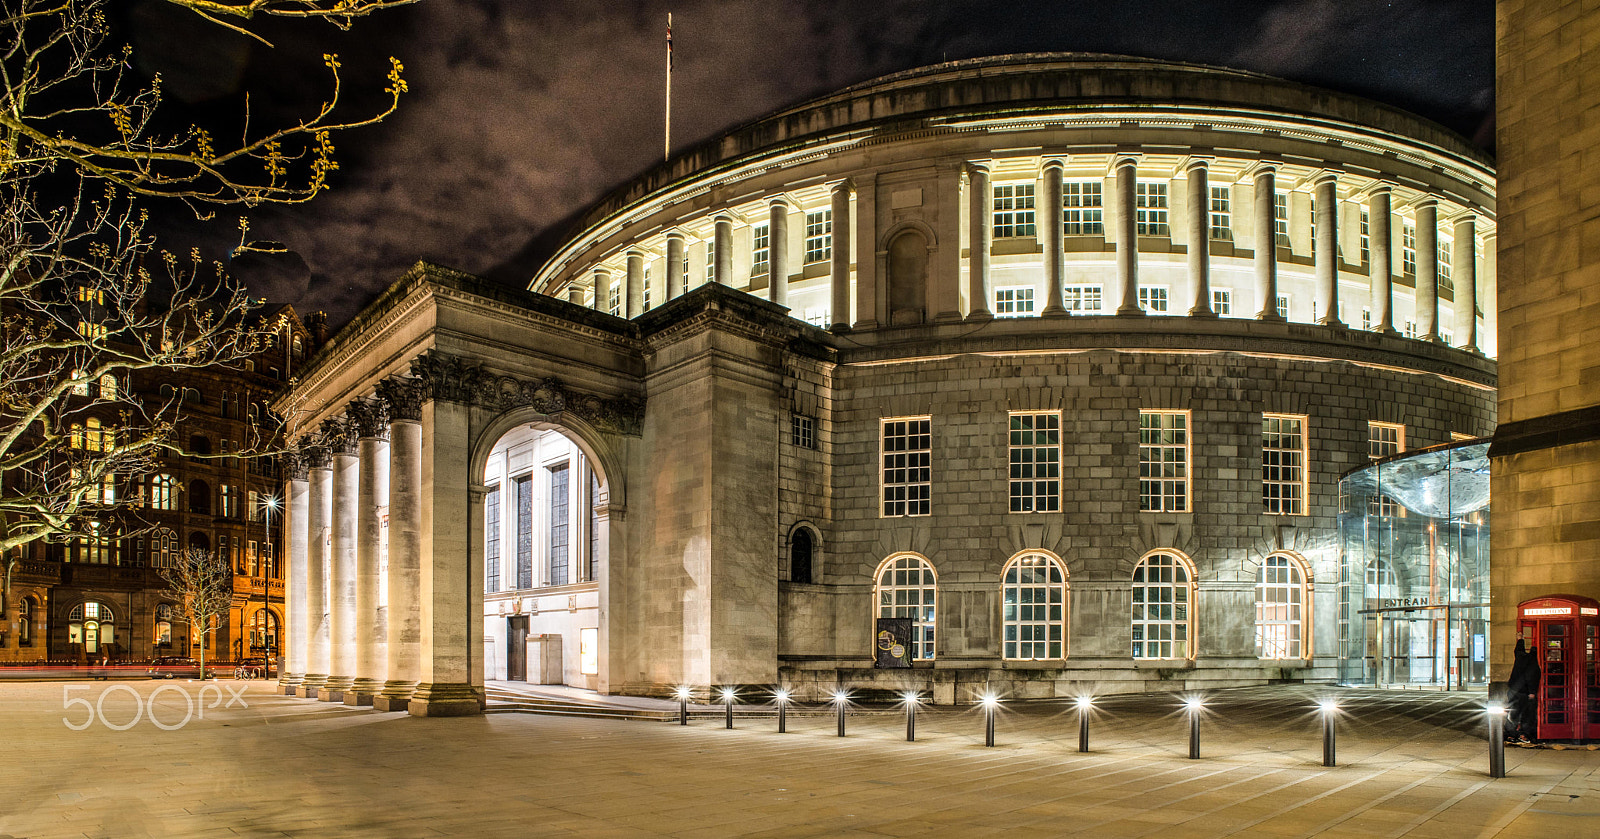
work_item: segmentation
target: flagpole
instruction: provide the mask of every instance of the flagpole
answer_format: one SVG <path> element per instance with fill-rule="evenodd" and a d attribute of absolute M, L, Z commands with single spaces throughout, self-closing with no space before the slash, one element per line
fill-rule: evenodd
<path fill-rule="evenodd" d="M 664 150 L 664 161 L 670 158 L 671 92 L 672 66 L 672 17 L 669 11 L 667 18 L 666 53 L 666 84 Z"/>

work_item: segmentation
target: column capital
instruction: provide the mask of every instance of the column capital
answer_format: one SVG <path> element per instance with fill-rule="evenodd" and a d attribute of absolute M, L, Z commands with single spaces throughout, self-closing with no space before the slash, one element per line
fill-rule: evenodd
<path fill-rule="evenodd" d="M 305 452 L 301 450 L 302 440 L 286 450 L 281 457 L 285 474 L 287 480 L 304 482 L 309 480 L 309 460 Z"/>
<path fill-rule="evenodd" d="M 1143 154 L 1135 152 L 1119 152 L 1114 153 L 1108 168 L 1108 174 L 1114 174 L 1118 170 L 1127 167 L 1137 167 L 1142 159 Z"/>
<path fill-rule="evenodd" d="M 1432 209 L 1437 210 L 1441 202 L 1436 196 L 1423 192 L 1406 204 L 1413 210 Z"/>
<path fill-rule="evenodd" d="M 1067 162 L 1066 155 L 1045 157 L 1041 161 L 1040 168 L 1041 174 L 1051 169 L 1064 170 Z"/>
<path fill-rule="evenodd" d="M 673 240 L 677 240 L 681 242 L 686 241 L 686 234 L 679 229 L 673 228 L 667 231 L 664 238 L 669 241 Z"/>
<path fill-rule="evenodd" d="M 425 399 L 422 382 L 412 378 L 389 378 L 377 382 L 377 397 L 384 402 L 389 421 L 421 421 L 421 405 Z"/>
<path fill-rule="evenodd" d="M 848 195 L 854 193 L 856 188 L 852 179 L 847 178 L 830 185 L 830 194 L 837 195 L 842 193 Z"/>
<path fill-rule="evenodd" d="M 1264 176 L 1275 176 L 1284 162 L 1274 159 L 1264 158 L 1256 161 L 1247 166 L 1241 173 L 1241 178 L 1247 178 L 1258 180 Z"/>
<path fill-rule="evenodd" d="M 331 466 L 331 453 L 319 436 L 309 435 L 301 440 L 300 451 L 304 459 L 308 470 L 327 469 Z"/>
<path fill-rule="evenodd" d="M 797 203 L 786 194 L 777 194 L 779 195 L 769 196 L 766 201 L 769 210 L 777 210 L 781 209 L 785 211 L 793 210 Z"/>
<path fill-rule="evenodd" d="M 332 455 L 353 455 L 357 454 L 358 435 L 354 424 L 344 417 L 331 417 L 324 420 L 320 426 L 321 437 Z"/>
<path fill-rule="evenodd" d="M 1312 186 L 1315 187 L 1331 182 L 1337 184 L 1339 178 L 1342 172 L 1336 169 L 1330 168 L 1323 168 L 1312 174 L 1308 179 Z"/>
<path fill-rule="evenodd" d="M 983 159 L 981 160 L 971 160 L 965 161 L 962 165 L 962 170 L 964 174 L 971 175 L 975 174 L 990 175 L 993 161 L 989 159 Z"/>
<path fill-rule="evenodd" d="M 1196 169 L 1204 169 L 1208 170 L 1215 160 L 1215 155 L 1194 154 L 1190 154 L 1180 161 L 1176 169 L 1183 172 L 1187 173 Z"/>
<path fill-rule="evenodd" d="M 411 374 L 422 383 L 424 398 L 470 404 L 488 377 L 481 364 L 467 361 L 457 356 L 431 350 L 411 360 Z M 420 420 L 420 406 L 417 414 Z"/>
<path fill-rule="evenodd" d="M 381 439 L 387 436 L 388 414 L 386 403 L 379 399 L 358 399 L 351 402 L 346 409 L 347 415 L 359 438 L 368 439 Z"/>
<path fill-rule="evenodd" d="M 1369 199 L 1378 195 L 1383 194 L 1392 196 L 1392 192 L 1396 185 L 1391 181 L 1379 179 L 1371 182 L 1364 187 L 1353 191 L 1350 197 L 1354 199 L 1363 196 Z"/>

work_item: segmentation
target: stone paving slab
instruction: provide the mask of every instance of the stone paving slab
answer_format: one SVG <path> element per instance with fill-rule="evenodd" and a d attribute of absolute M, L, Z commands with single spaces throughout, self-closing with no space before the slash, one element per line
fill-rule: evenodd
<path fill-rule="evenodd" d="M 1600 836 L 1600 752 L 1508 749 L 1509 778 L 1488 780 L 1480 695 L 1393 693 L 1288 687 L 1219 691 L 1210 695 L 1202 726 L 1202 760 L 1187 760 L 1187 721 L 1171 696 L 1107 697 L 1091 721 L 1091 753 L 1077 754 L 1077 711 L 1068 703 L 1018 703 L 1004 707 L 997 718 L 997 747 L 983 747 L 983 714 L 972 708 L 929 708 L 918 716 L 918 743 L 905 743 L 903 715 L 880 713 L 851 717 L 846 738 L 835 737 L 832 718 L 791 717 L 789 734 L 779 735 L 771 718 L 742 718 L 730 732 L 719 721 L 697 720 L 693 725 L 521 715 L 423 719 L 273 695 L 266 683 L 244 685 L 243 702 L 226 707 L 211 690 L 203 720 L 193 703 L 197 682 L 93 684 L 66 696 L 89 700 L 63 709 L 63 683 L 0 683 L 0 837 L 442 837 L 923 837 L 1001 835 L 1009 837 L 1402 837 L 1443 839 Z M 1340 696 L 1339 767 L 1324 768 L 1314 700 L 1328 692 Z M 85 720 L 92 711 L 97 719 L 81 732 L 67 727 Z"/>

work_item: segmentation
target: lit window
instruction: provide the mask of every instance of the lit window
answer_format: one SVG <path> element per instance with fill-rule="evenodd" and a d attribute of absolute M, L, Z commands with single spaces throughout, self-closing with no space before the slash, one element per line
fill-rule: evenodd
<path fill-rule="evenodd" d="M 563 463 L 550 469 L 549 492 L 549 526 L 548 541 L 549 563 L 549 585 L 566 585 L 569 580 L 569 533 L 570 527 L 568 519 L 569 504 L 570 470 L 567 464 Z"/>
<path fill-rule="evenodd" d="M 20 646 L 31 646 L 32 642 L 33 616 L 33 601 L 29 598 L 22 598 L 19 607 L 18 641 Z"/>
<path fill-rule="evenodd" d="M 614 316 L 621 316 L 621 290 L 619 284 L 611 283 L 608 288 L 607 311 Z"/>
<path fill-rule="evenodd" d="M 598 627 L 586 627 L 579 630 L 579 655 L 581 672 L 586 675 L 593 675 L 598 674 Z"/>
<path fill-rule="evenodd" d="M 1138 291 L 1138 299 L 1140 307 L 1148 313 L 1165 313 L 1169 311 L 1168 289 L 1164 287 L 1150 286 L 1139 286 Z"/>
<path fill-rule="evenodd" d="M 1132 589 L 1132 654 L 1134 658 L 1157 659 L 1187 658 L 1191 656 L 1190 608 L 1194 592 L 1193 575 L 1185 560 L 1173 554 L 1155 553 L 1144 558 L 1134 570 Z"/>
<path fill-rule="evenodd" d="M 514 478 L 516 512 L 516 589 L 527 589 L 533 587 L 532 563 L 533 559 L 533 490 L 531 474 L 524 474 Z"/>
<path fill-rule="evenodd" d="M 1447 239 L 1441 236 L 1438 240 L 1436 249 L 1437 259 L 1436 275 L 1439 289 L 1445 291 L 1453 291 L 1452 266 L 1452 243 Z"/>
<path fill-rule="evenodd" d="M 1210 191 L 1210 227 L 1209 238 L 1216 240 L 1228 241 L 1232 239 L 1231 224 L 1231 194 L 1228 186 L 1211 186 Z"/>
<path fill-rule="evenodd" d="M 1097 313 L 1103 310 L 1103 291 L 1101 285 L 1095 285 L 1070 285 L 1063 288 L 1065 308 L 1069 311 L 1087 313 Z"/>
<path fill-rule="evenodd" d="M 1362 208 L 1359 215 L 1359 229 L 1360 257 L 1363 263 L 1370 261 L 1370 223 L 1369 210 Z"/>
<path fill-rule="evenodd" d="M 1371 309 L 1367 307 L 1363 307 L 1362 312 L 1362 329 L 1370 331 L 1372 327 L 1372 316 Z"/>
<path fill-rule="evenodd" d="M 770 227 L 767 223 L 752 226 L 752 275 L 759 275 L 769 273 L 770 269 Z"/>
<path fill-rule="evenodd" d="M 1064 658 L 1066 574 L 1061 565 L 1051 557 L 1039 554 L 1028 554 L 1013 559 L 1003 572 L 1003 605 L 1004 658 L 1011 660 L 1049 660 Z"/>
<path fill-rule="evenodd" d="M 1275 244 L 1280 247 L 1288 247 L 1290 243 L 1288 224 L 1288 197 L 1286 192 L 1274 192 L 1274 220 Z"/>
<path fill-rule="evenodd" d="M 87 286 L 80 286 L 76 288 L 76 298 L 78 302 L 89 303 L 95 305 L 104 305 L 104 289 Z"/>
<path fill-rule="evenodd" d="M 1141 512 L 1188 512 L 1188 469 L 1190 458 L 1188 428 L 1188 413 L 1184 411 L 1140 411 L 1140 480 Z"/>
<path fill-rule="evenodd" d="M 1304 610 L 1308 602 L 1306 578 L 1298 561 L 1288 555 L 1272 554 L 1259 566 L 1256 579 L 1256 649 L 1258 657 L 1264 659 L 1295 659 L 1303 657 L 1304 641 Z"/>
<path fill-rule="evenodd" d="M 1052 512 L 1059 511 L 1061 454 L 1059 413 L 1019 413 L 1010 415 L 1009 445 L 1010 483 L 1010 512 Z"/>
<path fill-rule="evenodd" d="M 1400 453 L 1404 449 L 1405 431 L 1405 425 L 1388 423 L 1369 421 L 1369 457 L 1374 460 Z"/>
<path fill-rule="evenodd" d="M 813 417 L 799 414 L 791 414 L 791 444 L 798 447 L 809 449 L 816 449 L 815 419 Z"/>
<path fill-rule="evenodd" d="M 805 221 L 804 260 L 806 265 L 825 261 L 831 259 L 832 219 L 831 209 L 806 213 Z"/>
<path fill-rule="evenodd" d="M 995 312 L 996 316 L 1011 317 L 1018 317 L 1033 314 L 1035 304 L 1034 295 L 1035 289 L 1030 286 L 996 288 Z"/>
<path fill-rule="evenodd" d="M 652 303 L 651 298 L 652 287 L 650 266 L 646 265 L 643 269 L 642 278 L 642 308 L 647 311 L 651 308 Z"/>
<path fill-rule="evenodd" d="M 1305 511 L 1306 417 L 1300 416 L 1265 414 L 1263 418 L 1263 434 L 1262 451 L 1264 512 L 1269 514 L 1302 515 Z"/>
<path fill-rule="evenodd" d="M 927 561 L 917 556 L 900 556 L 889 560 L 881 567 L 876 579 L 877 613 L 879 617 L 910 618 L 913 623 L 910 656 L 913 660 L 932 660 L 935 656 L 935 629 L 937 586 L 934 570 Z"/>
<path fill-rule="evenodd" d="M 1402 269 L 1404 274 L 1412 275 L 1416 274 L 1416 234 L 1414 222 L 1409 221 L 1402 221 Z"/>
<path fill-rule="evenodd" d="M 499 485 L 495 484 L 486 494 L 485 501 L 485 566 L 486 572 L 485 591 L 491 593 L 500 591 L 501 567 L 501 506 Z"/>
<path fill-rule="evenodd" d="M 100 377 L 98 384 L 99 394 L 100 398 L 108 400 L 117 398 L 118 389 L 115 377 L 110 374 L 105 374 Z"/>
<path fill-rule="evenodd" d="M 71 391 L 73 395 L 84 396 L 89 396 L 89 385 L 85 372 L 79 369 L 73 369 L 70 376 L 70 380 L 72 384 Z"/>
<path fill-rule="evenodd" d="M 107 328 L 102 324 L 97 323 L 84 320 L 80 320 L 77 324 L 76 330 L 79 336 L 88 339 L 97 339 L 103 337 L 107 334 Z"/>
<path fill-rule="evenodd" d="M 704 275 L 706 283 L 714 282 L 715 278 L 716 252 L 714 239 L 710 239 L 705 242 L 705 270 Z"/>
<path fill-rule="evenodd" d="M 1159 236 L 1170 236 L 1168 222 L 1168 185 L 1164 182 L 1151 182 L 1141 181 L 1136 184 L 1136 214 L 1138 235 Z"/>
<path fill-rule="evenodd" d="M 1036 235 L 1034 204 L 1034 185 L 1030 183 L 998 184 L 993 187 L 993 238 L 1027 237 Z"/>
<path fill-rule="evenodd" d="M 1063 183 L 1063 213 L 1064 235 L 1103 235 L 1103 182 L 1094 180 Z"/>
<path fill-rule="evenodd" d="M 1276 310 L 1279 317 L 1286 320 L 1290 317 L 1290 299 L 1289 295 L 1278 295 L 1276 298 Z"/>
<path fill-rule="evenodd" d="M 931 417 L 882 420 L 882 475 L 884 516 L 910 516 L 930 514 L 931 481 Z"/>
<path fill-rule="evenodd" d="M 1212 289 L 1212 307 L 1215 313 L 1221 316 L 1227 316 L 1232 314 L 1231 299 L 1231 290 L 1225 289 Z"/>

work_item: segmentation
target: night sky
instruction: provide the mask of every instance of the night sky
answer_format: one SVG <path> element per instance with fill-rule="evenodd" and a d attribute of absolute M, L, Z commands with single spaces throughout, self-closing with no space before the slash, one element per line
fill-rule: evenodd
<path fill-rule="evenodd" d="M 1006 53 L 1056 51 L 1121 53 L 1242 68 L 1366 96 L 1442 122 L 1486 149 L 1493 146 L 1493 0 L 1284 0 L 1280 2 L 1222 2 L 1218 0 L 1057 0 L 1053 2 L 898 0 L 432 0 L 362 20 L 348 34 L 318 23 L 269 23 L 259 29 L 276 45 L 270 50 L 147 0 L 126 5 L 122 24 L 141 72 L 161 71 L 173 117 L 222 125 L 239 114 L 248 91 L 252 120 L 269 120 L 312 108 L 323 99 L 321 53 L 340 53 L 353 114 L 379 106 L 390 54 L 402 59 L 411 92 L 384 125 L 336 138 L 341 169 L 332 179 L 333 189 L 308 205 L 253 211 L 251 239 L 283 241 L 298 254 L 234 266 L 257 294 L 307 313 L 321 308 L 339 326 L 420 257 L 520 285 L 555 244 L 562 226 L 586 205 L 661 158 L 665 18 L 670 8 L 674 19 L 673 146 L 679 149 L 790 103 L 888 73 L 948 60 Z M 195 241 L 220 258 L 237 235 L 237 211 L 201 226 L 182 205 L 155 206 L 169 249 L 184 251 Z"/>

